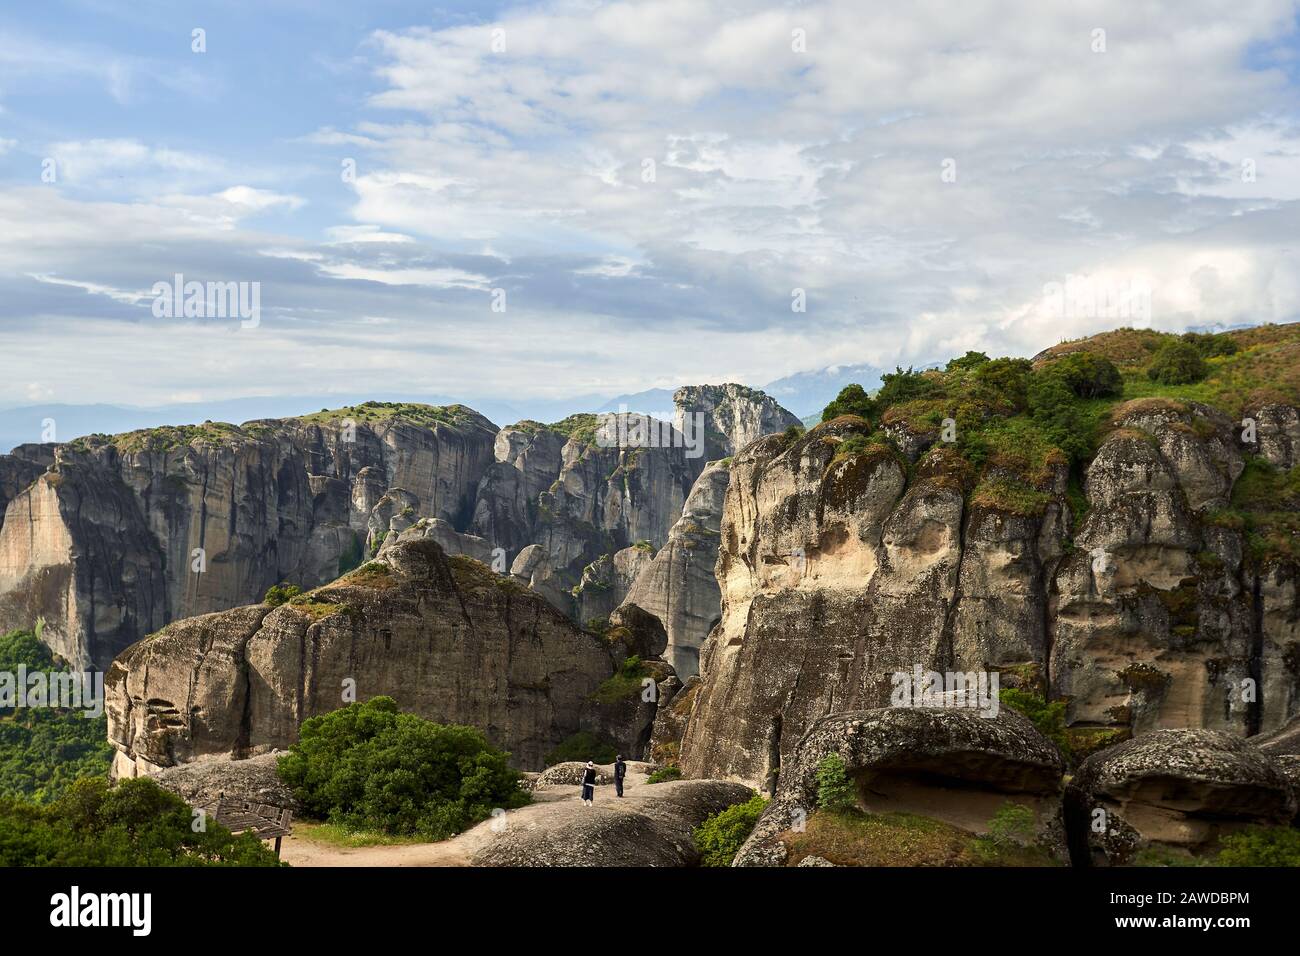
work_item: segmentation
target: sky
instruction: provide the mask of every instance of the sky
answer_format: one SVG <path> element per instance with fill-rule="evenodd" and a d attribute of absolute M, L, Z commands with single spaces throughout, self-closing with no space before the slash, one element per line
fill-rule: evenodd
<path fill-rule="evenodd" d="M 0 10 L 0 407 L 37 403 L 163 404 L 299 394 L 492 396 L 513 403 L 727 380 L 759 385 L 795 372 L 848 364 L 922 365 L 966 351 L 1027 355 L 1062 340 L 1128 324 L 1172 330 L 1296 319 L 1300 309 L 1300 67 L 1296 2 L 940 2 L 552 2 L 520 4 L 225 0 L 45 0 Z M 257 315 L 166 314 L 175 275 L 190 283 L 243 283 Z"/>

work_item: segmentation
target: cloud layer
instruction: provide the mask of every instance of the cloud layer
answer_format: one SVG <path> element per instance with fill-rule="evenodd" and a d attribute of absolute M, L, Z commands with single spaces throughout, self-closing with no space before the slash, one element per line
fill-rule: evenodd
<path fill-rule="evenodd" d="M 47 141 L 0 140 L 6 154 L 55 159 L 58 181 L 0 183 L 0 404 L 30 397 L 148 403 L 263 393 L 389 391 L 508 396 L 514 400 L 732 378 L 759 384 L 800 369 L 852 363 L 922 363 L 969 347 L 1025 355 L 1061 339 L 1129 323 L 1164 328 L 1294 319 L 1299 311 L 1300 141 L 1291 79 L 1296 4 L 1276 1 L 1089 4 L 1086 12 L 1033 2 L 777 5 L 668 2 L 544 3 L 474 25 L 373 30 L 356 38 L 369 86 L 355 91 L 358 121 L 301 129 L 286 102 L 280 140 L 300 144 L 302 161 L 285 168 L 247 141 L 222 149 L 181 149 L 123 128 L 106 137 L 65 129 Z M 148 290 L 178 273 L 199 281 L 260 281 L 263 318 L 255 330 L 224 320 L 154 320 Z M 1141 289 L 1142 308 L 1106 311 L 1043 294 L 1054 283 L 1110 297 Z M 337 222 L 319 219 L 342 198 Z"/>

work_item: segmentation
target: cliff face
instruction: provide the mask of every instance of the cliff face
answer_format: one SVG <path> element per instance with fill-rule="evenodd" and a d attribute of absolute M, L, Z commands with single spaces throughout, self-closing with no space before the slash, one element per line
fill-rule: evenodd
<path fill-rule="evenodd" d="M 269 586 L 286 579 L 307 587 L 335 578 L 346 566 L 359 563 L 370 514 L 390 489 L 401 489 L 419 513 L 466 522 L 478 480 L 491 458 L 494 426 L 470 410 L 374 405 L 297 419 L 148 430 L 107 439 L 100 436 L 50 448 L 48 468 L 8 501 L 0 531 L 0 628 L 28 626 L 39 616 L 46 617 L 45 639 L 55 651 L 75 662 L 105 666 L 119 650 L 171 620 L 258 600 Z"/>
<path fill-rule="evenodd" d="M 1004 685 L 1045 680 L 1048 696 L 1068 699 L 1068 720 L 1076 727 L 1111 727 L 1137 732 L 1163 727 L 1203 727 L 1245 734 L 1276 728 L 1300 710 L 1300 619 L 1293 562 L 1248 555 L 1248 534 L 1221 515 L 1243 470 L 1243 451 L 1231 421 L 1204 405 L 1143 399 L 1117 407 L 1072 510 L 1065 463 L 1048 460 L 1031 499 L 971 490 L 969 466 L 954 447 L 926 440 L 914 446 L 915 464 L 852 416 L 825 423 L 802 438 L 768 437 L 736 455 L 722 519 L 717 573 L 723 613 L 701 652 L 701 681 L 682 746 L 687 775 L 731 777 L 759 785 L 817 719 L 833 712 L 889 706 L 893 672 L 1000 670 Z M 1259 421 L 1277 423 L 1261 446 L 1286 468 L 1294 410 L 1271 405 L 1255 411 Z M 1242 689 L 1253 679 L 1255 698 Z"/>
<path fill-rule="evenodd" d="M 715 462 L 708 465 L 693 486 L 679 519 L 669 531 L 667 543 L 655 554 L 627 592 L 626 600 L 653 614 L 663 622 L 667 633 L 668 650 L 667 657 L 680 678 L 684 680 L 698 673 L 699 650 L 712 627 L 719 620 L 721 596 L 715 575 L 723 507 L 730 476 L 729 469 L 725 463 Z"/>
<path fill-rule="evenodd" d="M 629 749 L 648 738 L 653 712 L 622 708 L 620 700 L 601 707 L 591 698 L 629 653 L 650 659 L 664 650 L 662 629 L 630 624 L 604 639 L 578 629 L 538 595 L 468 558 L 446 555 L 432 540 L 415 540 L 386 549 L 385 557 L 280 607 L 249 606 L 179 621 L 119 654 L 105 678 L 110 740 L 118 750 L 113 773 L 127 777 L 212 756 L 244 757 L 292 745 L 303 720 L 376 695 L 392 695 L 403 709 L 437 721 L 473 725 L 511 752 L 516 766 L 540 770 L 545 754 L 578 729 L 595 728 Z"/>
<path fill-rule="evenodd" d="M 733 383 L 721 385 L 686 386 L 675 391 L 676 423 L 679 430 L 686 429 L 688 417 L 699 415 L 705 428 L 705 453 L 702 460 L 717 460 L 733 455 L 742 448 L 761 437 L 783 431 L 790 426 L 801 426 L 800 419 L 763 392 Z"/>

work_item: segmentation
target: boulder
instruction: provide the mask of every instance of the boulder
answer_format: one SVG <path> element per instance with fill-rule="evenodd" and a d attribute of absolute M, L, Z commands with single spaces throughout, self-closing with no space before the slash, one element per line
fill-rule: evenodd
<path fill-rule="evenodd" d="M 1252 824 L 1287 825 L 1296 814 L 1296 798 L 1285 772 L 1269 755 L 1237 736 L 1217 731 L 1184 729 L 1157 731 L 1134 738 L 1090 756 L 1073 776 L 1067 789 L 1066 810 L 1072 841 L 1072 856 L 1078 865 L 1116 865 L 1132 862 L 1138 852 L 1149 847 L 1177 847 L 1196 853 L 1212 848 L 1219 836 Z"/>
<path fill-rule="evenodd" d="M 152 779 L 160 786 L 178 795 L 194 808 L 211 807 L 220 795 L 231 801 L 246 801 L 288 808 L 297 812 L 301 806 L 290 788 L 280 780 L 276 767 L 280 752 L 272 752 L 242 760 L 226 759 L 210 759 L 163 769 L 152 775 Z"/>
<path fill-rule="evenodd" d="M 1061 815 L 1061 778 L 1064 762 L 1058 749 L 1021 715 L 1005 707 L 993 718 L 968 710 L 899 707 L 833 714 L 816 722 L 780 769 L 776 794 L 736 858 L 736 866 L 786 865 L 787 850 L 780 836 L 805 821 L 817 808 L 817 766 L 830 754 L 841 758 L 855 787 L 858 807 L 870 813 L 904 811 L 946 822 L 974 833 L 985 832 L 987 824 L 1007 801 L 1028 807 L 1034 814 L 1034 839 L 1058 860 L 1066 857 L 1065 835 Z"/>
<path fill-rule="evenodd" d="M 623 800 L 598 800 L 591 808 L 570 800 L 529 808 L 517 817 L 507 813 L 502 830 L 470 858 L 473 866 L 505 867 L 530 866 L 689 866 L 698 863 L 699 856 L 691 831 L 713 814 L 748 799 L 753 791 L 739 784 L 710 780 L 683 780 L 635 788 Z"/>

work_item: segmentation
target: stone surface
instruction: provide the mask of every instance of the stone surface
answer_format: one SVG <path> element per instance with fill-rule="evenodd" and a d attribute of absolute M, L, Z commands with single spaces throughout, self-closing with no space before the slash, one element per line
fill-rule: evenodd
<path fill-rule="evenodd" d="M 1159 730 L 1124 742 L 1088 757 L 1072 778 L 1066 793 L 1067 820 L 1079 843 L 1072 850 L 1078 864 L 1115 865 L 1130 862 L 1139 851 L 1148 847 L 1173 846 L 1195 852 L 1210 846 L 1220 836 L 1250 824 L 1283 825 L 1290 823 L 1296 814 L 1296 798 L 1286 774 L 1269 755 L 1237 736 L 1209 730 Z M 1102 832 L 1090 824 L 1098 818 L 1105 822 Z"/>
<path fill-rule="evenodd" d="M 663 621 L 668 637 L 667 658 L 682 679 L 698 674 L 699 650 L 709 632 L 720 618 L 721 596 L 715 574 L 721 529 L 721 520 L 730 473 L 726 463 L 712 462 L 704 470 L 693 486 L 684 506 L 682 515 L 669 532 L 667 542 L 653 557 L 627 593 L 626 600 L 640 606 Z"/>
<path fill-rule="evenodd" d="M 79 665 L 106 667 L 116 652 L 172 620 L 258 601 L 269 586 L 287 580 L 307 588 L 334 579 L 347 564 L 357 564 L 375 506 L 456 521 L 468 521 L 478 480 L 491 460 L 495 426 L 469 408 L 455 407 L 422 411 L 423 417 L 372 409 L 374 420 L 356 421 L 345 414 L 251 422 L 239 427 L 217 424 L 151 429 L 110 438 L 98 436 L 56 446 L 46 471 L 9 499 L 0 529 L 0 629 L 31 626 L 38 616 L 47 620 L 43 635 L 51 649 Z"/>
<path fill-rule="evenodd" d="M 288 808 L 296 812 L 301 808 L 291 789 L 280 780 L 276 768 L 279 752 L 273 752 L 242 760 L 210 759 L 164 769 L 152 775 L 152 779 L 162 787 L 178 795 L 194 808 L 213 806 L 219 795 L 230 801 L 242 800 Z"/>
<path fill-rule="evenodd" d="M 751 791 L 740 785 L 721 781 L 686 780 L 639 787 L 621 800 L 600 799 L 592 808 L 571 801 L 533 808 L 515 817 L 508 816 L 506 827 L 472 857 L 472 866 L 688 866 L 698 862 L 699 857 L 691 831 L 711 815 L 749 798 Z"/>
<path fill-rule="evenodd" d="M 1139 734 L 1156 728 L 1201 727 L 1247 735 L 1275 730 L 1300 713 L 1300 595 L 1293 564 L 1248 562 L 1243 532 L 1213 518 L 1229 502 L 1243 463 L 1236 426 L 1221 413 L 1195 403 L 1140 399 L 1116 407 L 1084 480 L 1085 512 L 1069 492 L 1065 462 L 1049 460 L 1037 486 L 1044 503 L 1031 507 L 971 495 L 966 463 L 941 441 L 920 452 L 915 462 L 869 439 L 870 425 L 851 415 L 822 424 L 801 438 L 769 435 L 734 456 L 723 512 L 716 574 L 721 594 L 721 616 L 700 650 L 701 683 L 682 742 L 682 765 L 690 776 L 736 779 L 761 787 L 771 768 L 828 712 L 885 706 L 895 672 L 1001 672 L 1002 686 L 1027 686 L 1068 701 L 1067 722 L 1077 727 L 1108 727 Z"/>
<path fill-rule="evenodd" d="M 303 719 L 343 707 L 344 689 L 354 686 L 357 700 L 387 694 L 404 709 L 437 721 L 472 725 L 510 752 L 516 767 L 541 770 L 544 755 L 583 726 L 584 713 L 592 713 L 620 745 L 648 738 L 653 717 L 637 708 L 627 719 L 642 719 L 645 727 L 620 723 L 589 701 L 628 653 L 663 647 L 662 630 L 633 619 L 609 640 L 582 631 L 536 594 L 464 556 L 447 557 L 431 538 L 398 543 L 383 558 L 281 607 L 253 606 L 178 621 L 120 654 L 105 677 L 110 740 L 118 750 L 114 773 L 126 776 L 213 756 L 246 757 L 293 744 Z"/>
<path fill-rule="evenodd" d="M 779 837 L 817 810 L 817 766 L 832 753 L 843 761 L 856 790 L 858 806 L 870 812 L 902 811 L 939 819 L 978 833 L 1008 800 L 1030 808 L 1036 816 L 1035 838 L 1061 861 L 1067 857 L 1061 810 L 1062 757 L 1056 747 L 1019 714 L 1005 707 L 992 719 L 967 710 L 904 708 L 880 709 L 832 714 L 816 723 L 779 769 L 777 792 L 734 861 L 737 866 L 785 865 L 786 851 Z"/>

